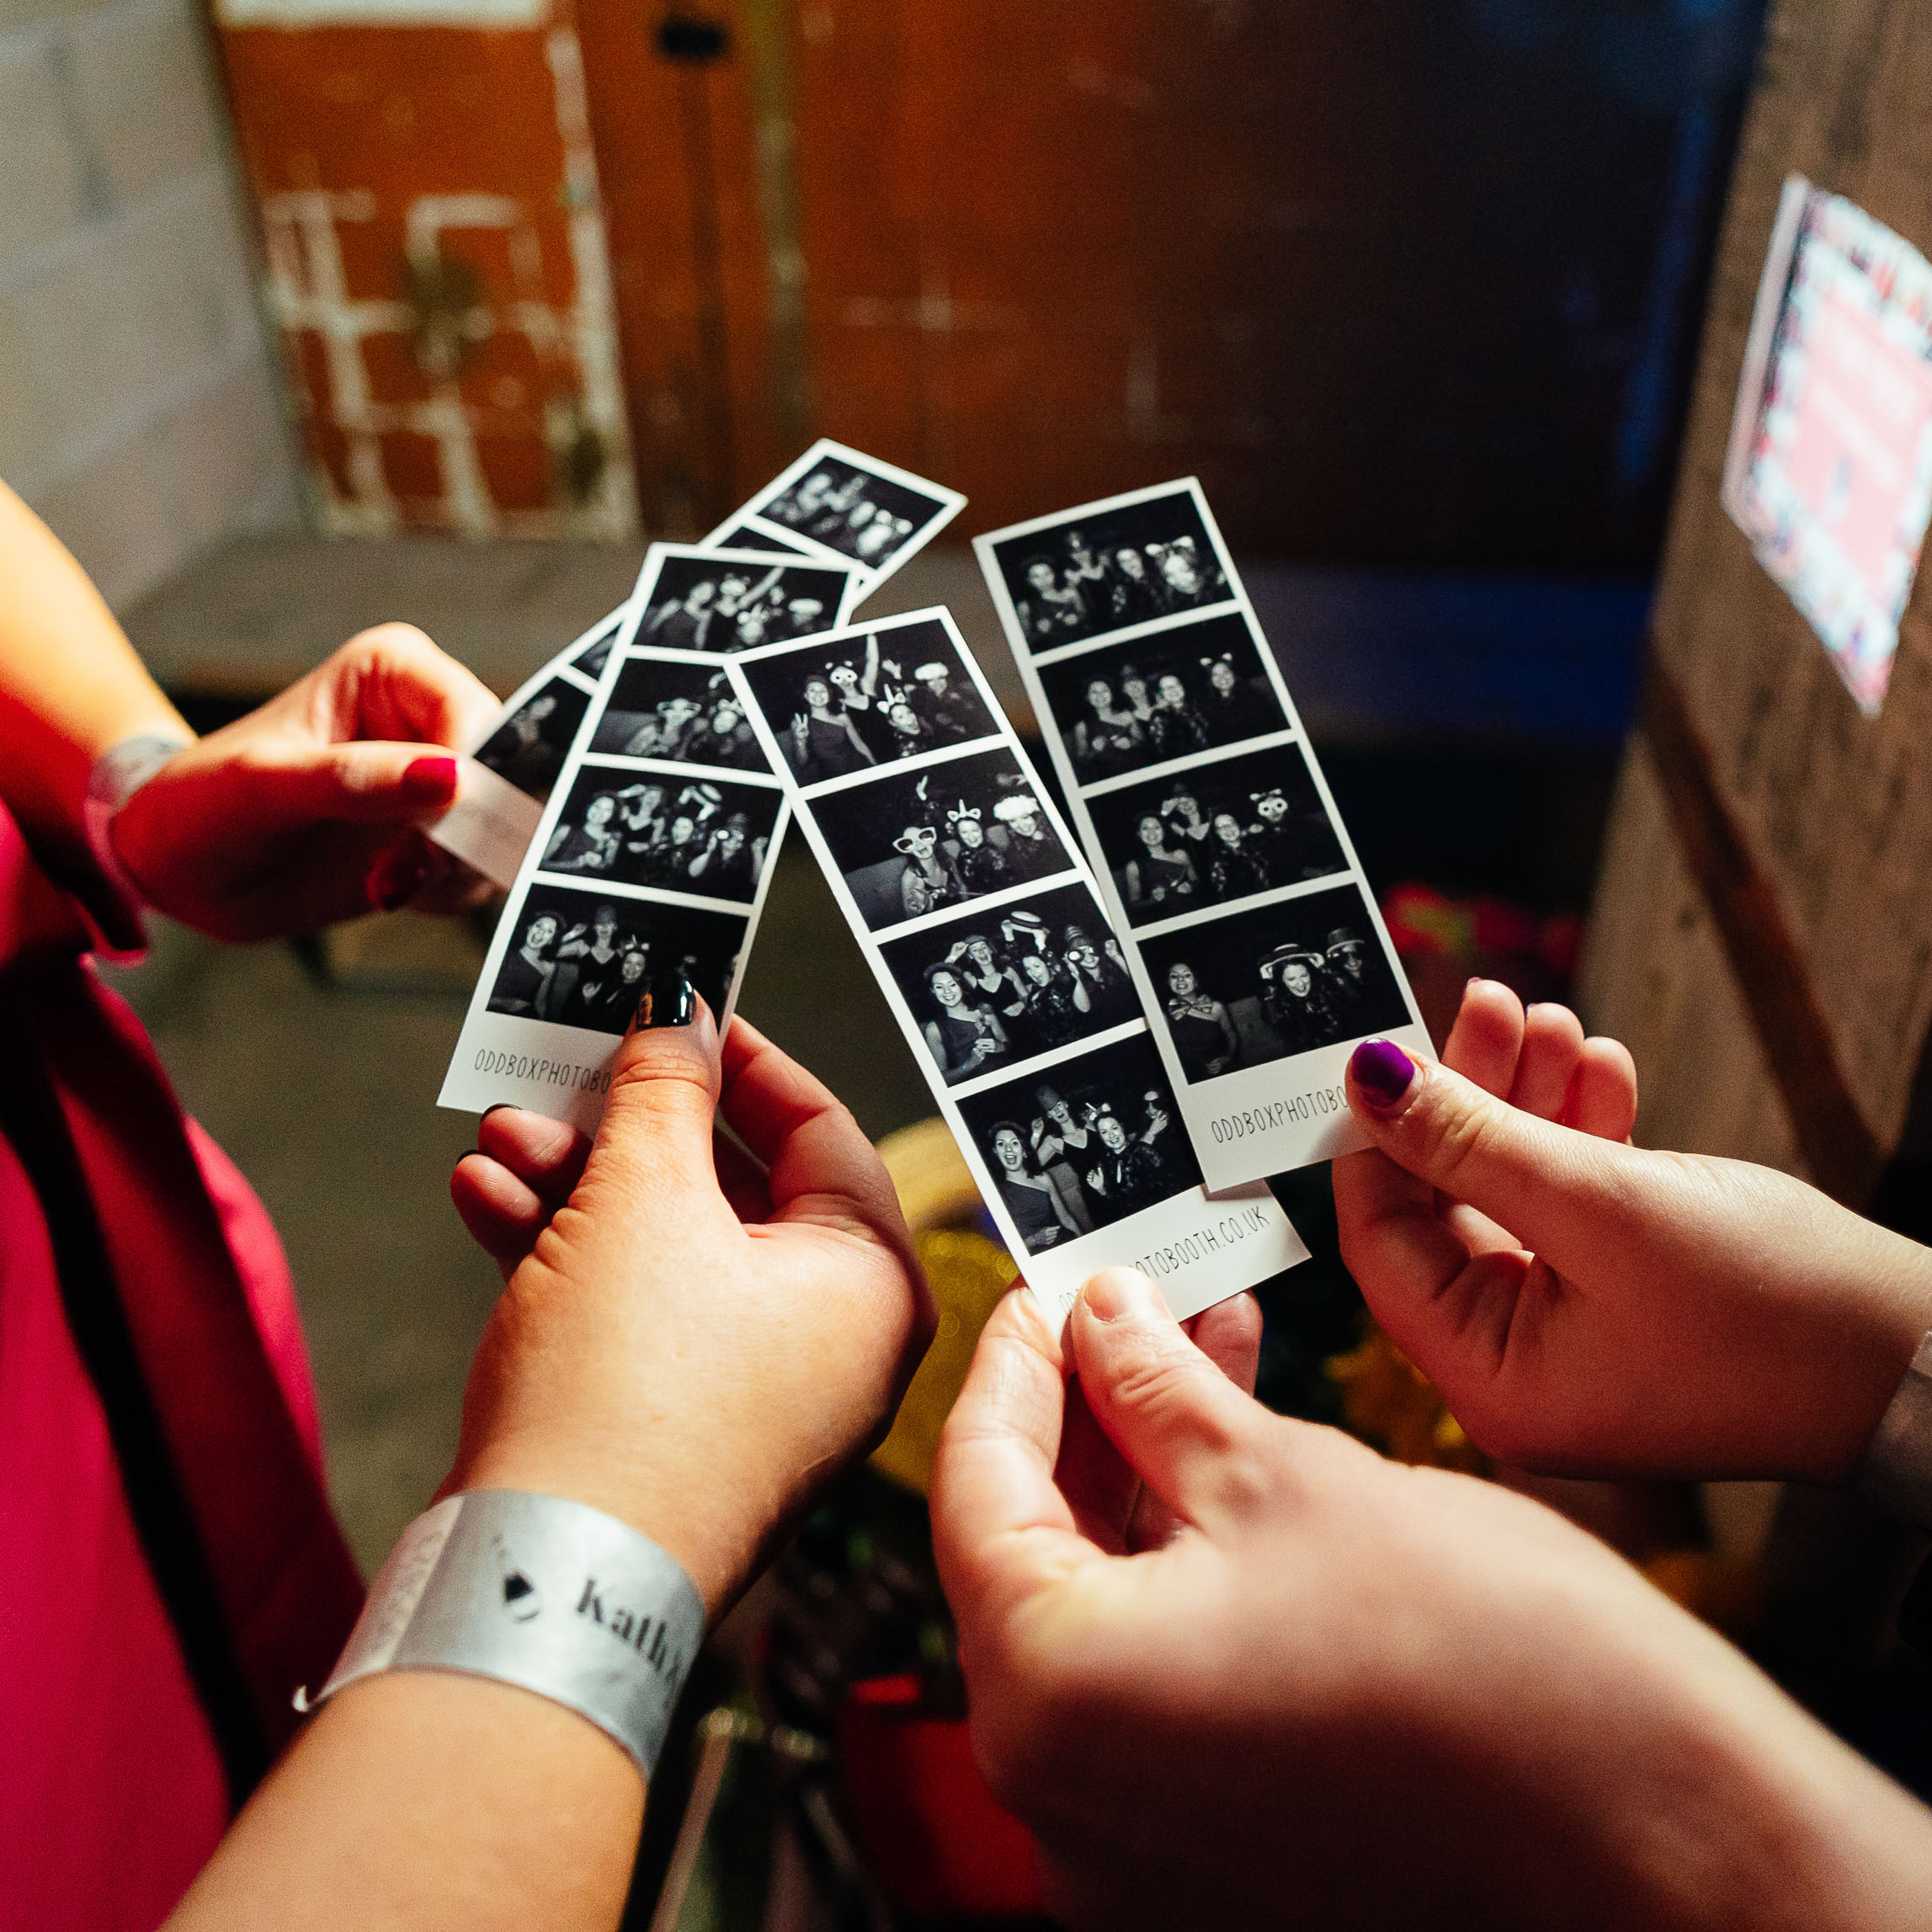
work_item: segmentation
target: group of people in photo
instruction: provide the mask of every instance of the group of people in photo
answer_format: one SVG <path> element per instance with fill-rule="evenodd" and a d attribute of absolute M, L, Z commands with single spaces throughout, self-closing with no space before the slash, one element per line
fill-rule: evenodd
<path fill-rule="evenodd" d="M 625 1032 L 641 998 L 643 980 L 652 971 L 653 946 L 663 944 L 636 929 L 634 913 L 628 926 L 614 903 L 601 903 L 585 918 L 577 918 L 541 904 L 527 908 L 520 939 L 503 960 L 488 1003 L 490 1011 L 617 1035 Z M 719 1000 L 730 979 L 732 961 L 705 963 L 697 952 L 679 950 L 660 962 L 667 972 L 674 967 L 711 999 Z"/>
<path fill-rule="evenodd" d="M 659 648 L 724 653 L 808 636 L 836 625 L 841 580 L 834 568 L 780 564 L 762 570 L 748 565 L 672 557 L 662 566 L 655 591 L 657 599 L 647 609 L 635 641 Z"/>
<path fill-rule="evenodd" d="M 1223 601 L 1230 595 L 1227 576 L 1204 537 L 1184 532 L 1143 540 L 1111 540 L 1084 526 L 1070 526 L 1060 533 L 1022 540 L 1030 546 L 1019 562 L 1016 584 L 1008 567 L 1015 615 L 1029 648 L 1036 654 L 1094 636 Z"/>
<path fill-rule="evenodd" d="M 1175 916 L 1201 906 L 1222 904 L 1340 870 L 1344 864 L 1339 840 L 1322 810 L 1296 812 L 1284 785 L 1256 790 L 1211 790 L 1208 807 L 1201 802 L 1202 785 L 1177 780 L 1158 801 L 1124 815 L 1131 821 L 1131 857 L 1118 855 L 1127 837 L 1120 815 L 1112 815 L 1114 829 L 1101 832 L 1132 924 Z"/>
<path fill-rule="evenodd" d="M 1264 678 L 1244 673 L 1231 652 L 1192 654 L 1163 637 L 1159 653 L 1138 663 L 1131 658 L 1093 671 L 1078 683 L 1078 708 L 1067 721 L 1069 750 L 1083 783 L 1176 760 L 1284 727 L 1286 716 Z"/>
<path fill-rule="evenodd" d="M 797 685 L 797 704 L 780 742 L 800 782 L 812 785 L 875 765 L 908 759 L 984 735 L 992 728 L 991 716 L 963 670 L 947 660 L 952 653 L 914 660 L 911 652 L 885 657 L 877 634 L 867 634 L 862 653 L 832 660 L 803 677 Z M 944 641 L 944 633 L 935 625 L 923 642 Z"/>
<path fill-rule="evenodd" d="M 761 505 L 758 513 L 765 519 L 810 539 L 875 570 L 881 568 L 941 506 L 918 498 L 916 492 L 848 465 L 831 461 L 815 466 L 798 483 Z"/>
<path fill-rule="evenodd" d="M 772 812 L 761 812 L 757 818 L 714 784 L 669 782 L 646 775 L 624 784 L 625 774 L 595 769 L 585 772 L 546 845 L 541 870 L 617 880 L 624 883 L 748 902 L 753 897 L 768 851 Z"/>
<path fill-rule="evenodd" d="M 1066 870 L 1070 860 L 1032 796 L 1021 791 L 997 800 L 988 815 L 983 806 L 961 798 L 942 806 L 928 822 L 907 823 L 891 843 L 903 859 L 897 886 L 902 916 L 910 919 Z"/>
<path fill-rule="evenodd" d="M 766 770 L 769 766 L 727 674 L 721 669 L 654 700 L 651 694 L 668 682 L 685 685 L 679 673 L 694 668 L 639 660 L 623 670 L 602 720 L 593 732 L 591 750 L 604 753 L 742 770 Z"/>
<path fill-rule="evenodd" d="M 1081 919 L 1064 919 L 1019 905 L 1003 913 L 996 927 L 958 934 L 950 927 L 922 944 L 925 963 L 917 970 L 926 1009 L 920 1030 L 947 1083 L 956 1084 L 1139 1017 L 1140 1005 L 1123 954 L 1089 900 Z"/>
<path fill-rule="evenodd" d="M 1044 1080 L 1032 1090 L 1030 1106 L 990 1122 L 980 1136 L 1001 1197 L 1030 1254 L 1072 1241 L 1168 1198 L 1198 1178 L 1157 1070 L 1150 1065 L 1148 1083 L 1138 1092 L 1125 1091 L 1113 1080 L 1083 1081 L 1077 1068 L 1060 1083 Z"/>
<path fill-rule="evenodd" d="M 1363 1035 L 1378 1023 L 1368 945 L 1352 927 L 1331 928 L 1323 944 L 1287 939 L 1253 958 L 1248 982 L 1269 1043 L 1259 1052 L 1237 1025 L 1227 1003 L 1214 995 L 1209 981 L 1226 985 L 1224 974 L 1204 972 L 1190 957 L 1174 957 L 1164 971 L 1163 1007 L 1176 1051 L 1190 1079 L 1217 1077 L 1247 1063 L 1291 1056 Z M 1200 936 L 1202 945 L 1212 945 L 1211 928 Z"/>

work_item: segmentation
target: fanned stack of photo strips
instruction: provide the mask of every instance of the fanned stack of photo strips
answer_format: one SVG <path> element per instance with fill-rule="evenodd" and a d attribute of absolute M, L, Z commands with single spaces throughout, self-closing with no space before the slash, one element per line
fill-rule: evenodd
<path fill-rule="evenodd" d="M 990 1216 L 1051 1319 L 1062 1319 L 1084 1279 L 1111 1263 L 1146 1269 L 1183 1316 L 1306 1258 L 1264 1177 L 1356 1145 L 1340 1101 L 1341 1067 L 1355 1041 L 1376 1032 L 1425 1047 L 1418 1015 L 1287 693 L 1197 484 L 1168 484 L 977 539 L 979 555 L 1076 820 L 1070 832 L 944 609 L 854 625 L 853 609 L 961 510 L 960 496 L 834 444 L 819 443 L 700 546 L 652 545 L 631 598 L 522 686 L 476 747 L 476 810 L 448 843 L 522 854 L 440 1098 L 470 1111 L 506 1101 L 593 1128 L 617 1043 L 647 978 L 680 971 L 728 1025 L 775 854 L 795 814 L 977 1180 Z"/>

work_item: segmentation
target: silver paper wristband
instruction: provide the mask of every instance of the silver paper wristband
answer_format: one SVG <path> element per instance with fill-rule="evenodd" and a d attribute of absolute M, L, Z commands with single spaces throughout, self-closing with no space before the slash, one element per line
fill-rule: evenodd
<path fill-rule="evenodd" d="M 382 1567 L 340 1660 L 315 1700 L 297 1695 L 297 1706 L 306 1711 L 356 1680 L 388 1670 L 439 1670 L 490 1677 L 537 1693 L 580 1713 L 626 1750 L 647 1782 L 662 1749 L 674 1704 L 705 1631 L 703 1601 L 676 1560 L 626 1523 L 580 1502 L 520 1491 L 476 1490 L 448 1498 L 412 1523 Z"/>

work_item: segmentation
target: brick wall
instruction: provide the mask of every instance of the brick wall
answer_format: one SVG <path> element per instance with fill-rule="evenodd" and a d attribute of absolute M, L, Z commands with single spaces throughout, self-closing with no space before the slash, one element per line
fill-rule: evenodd
<path fill-rule="evenodd" d="M 48 519 L 118 606 L 130 602 L 198 550 L 235 530 L 295 520 L 297 495 L 274 370 L 253 305 L 249 261 L 200 19 L 189 0 L 0 0 L 0 473 Z"/>

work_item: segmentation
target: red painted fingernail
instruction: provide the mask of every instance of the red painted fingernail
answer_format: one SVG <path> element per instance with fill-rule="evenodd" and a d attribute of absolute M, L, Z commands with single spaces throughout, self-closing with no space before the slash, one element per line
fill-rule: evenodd
<path fill-rule="evenodd" d="M 391 913 L 402 907 L 412 897 L 423 881 L 426 867 L 423 857 L 407 850 L 381 855 L 372 865 L 365 886 L 373 909 Z"/>
<path fill-rule="evenodd" d="M 1387 1040 L 1365 1041 L 1355 1048 L 1348 1064 L 1349 1072 L 1368 1104 L 1379 1110 L 1391 1110 L 1408 1090 L 1415 1073 L 1415 1063 L 1402 1049 Z"/>
<path fill-rule="evenodd" d="M 450 756 L 426 756 L 415 758 L 405 769 L 401 785 L 405 799 L 412 806 L 423 808 L 444 807 L 454 801 L 458 786 L 457 759 Z"/>

